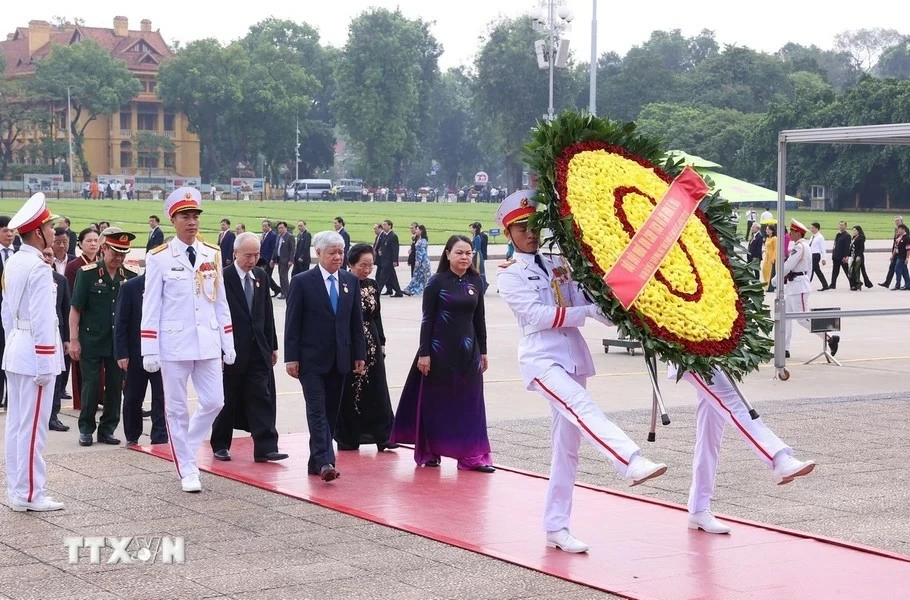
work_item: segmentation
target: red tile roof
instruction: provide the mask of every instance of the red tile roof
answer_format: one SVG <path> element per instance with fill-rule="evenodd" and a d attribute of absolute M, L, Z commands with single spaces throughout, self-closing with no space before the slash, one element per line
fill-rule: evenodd
<path fill-rule="evenodd" d="M 112 28 L 72 26 L 61 27 L 50 27 L 50 42 L 29 55 L 29 28 L 19 26 L 12 35 L 12 39 L 0 41 L 0 52 L 5 58 L 5 76 L 15 76 L 34 72 L 34 63 L 48 55 L 54 45 L 69 45 L 82 39 L 91 39 L 104 49 L 108 50 L 113 58 L 123 60 L 131 71 L 151 73 L 157 72 L 160 62 L 173 55 L 163 38 L 159 30 L 149 32 L 139 31 L 128 31 L 125 37 L 116 36 Z"/>

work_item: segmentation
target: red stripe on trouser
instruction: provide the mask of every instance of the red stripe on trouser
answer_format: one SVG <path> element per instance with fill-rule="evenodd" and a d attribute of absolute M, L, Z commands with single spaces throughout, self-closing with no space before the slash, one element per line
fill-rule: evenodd
<path fill-rule="evenodd" d="M 805 299 L 806 298 L 806 294 L 801 294 L 800 296 L 801 300 L 802 312 L 807 312 L 806 302 Z"/>
<path fill-rule="evenodd" d="M 33 502 L 34 484 L 34 467 L 35 449 L 39 416 L 41 411 L 41 407 L 43 388 L 39 385 L 35 410 L 35 414 L 30 442 L 29 467 L 29 489 L 27 502 Z"/>
<path fill-rule="evenodd" d="M 586 433 L 624 465 L 628 466 L 629 462 L 616 452 L 605 442 L 598 437 L 571 408 L 568 404 L 553 392 L 546 387 L 539 379 L 535 378 L 534 381 L 549 395 L 561 404 L 576 420 L 580 426 Z"/>
<path fill-rule="evenodd" d="M 162 397 L 162 408 L 164 412 L 166 429 L 168 434 L 168 443 L 171 450 L 178 477 L 182 479 L 182 476 L 177 455 L 173 442 L 173 438 L 170 431 L 166 410 L 166 400 L 163 394 Z"/>
<path fill-rule="evenodd" d="M 719 404 L 719 406 L 729 414 L 733 422 L 742 433 L 767 459 L 773 463 L 773 457 L 769 455 L 767 451 L 749 434 L 736 418 L 732 411 L 728 408 L 718 396 L 712 392 L 708 386 L 697 375 L 692 374 L 694 380 Z"/>

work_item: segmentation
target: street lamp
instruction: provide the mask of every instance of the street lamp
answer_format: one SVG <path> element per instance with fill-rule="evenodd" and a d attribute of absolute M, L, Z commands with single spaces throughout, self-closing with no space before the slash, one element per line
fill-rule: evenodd
<path fill-rule="evenodd" d="M 565 68 L 569 50 L 569 40 L 560 38 L 574 18 L 572 11 L 565 4 L 567 0 L 539 0 L 539 6 L 532 11 L 531 15 L 533 28 L 547 36 L 546 40 L 540 40 L 534 43 L 539 68 L 549 70 L 549 92 L 548 111 L 545 118 L 549 121 L 554 120 L 554 68 Z"/>

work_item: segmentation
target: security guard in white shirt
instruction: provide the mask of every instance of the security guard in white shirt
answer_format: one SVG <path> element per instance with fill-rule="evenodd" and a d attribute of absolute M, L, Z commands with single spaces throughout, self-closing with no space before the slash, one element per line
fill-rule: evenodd
<path fill-rule="evenodd" d="M 598 308 L 586 300 L 564 262 L 539 254 L 539 235 L 528 228 L 527 220 L 536 210 L 532 190 L 524 190 L 508 196 L 499 207 L 497 219 L 515 248 L 513 259 L 498 275 L 499 294 L 517 316 L 522 336 L 518 349 L 520 370 L 527 389 L 537 391 L 550 402 L 552 421 L 552 457 L 544 520 L 548 546 L 572 553 L 586 552 L 589 547 L 568 532 L 581 438 L 585 437 L 612 462 L 617 471 L 633 486 L 666 472 L 666 465 L 654 463 L 641 456 L 639 447 L 617 426 L 606 417 L 585 389 L 586 379 L 595 374 L 592 356 L 578 328 L 590 318 L 609 324 Z"/>
<path fill-rule="evenodd" d="M 166 420 L 174 462 L 184 492 L 200 492 L 201 488 L 196 461 L 196 454 L 224 404 L 221 362 L 232 365 L 236 357 L 230 313 L 225 294 L 219 248 L 197 240 L 202 199 L 198 189 L 184 187 L 176 190 L 165 200 L 165 209 L 176 229 L 176 235 L 171 241 L 152 250 L 146 258 L 146 278 L 140 334 L 144 367 L 149 373 L 161 370 L 164 390 Z M 190 419 L 187 397 L 187 381 L 191 376 L 199 397 L 197 410 Z"/>
<path fill-rule="evenodd" d="M 710 382 L 698 375 L 687 371 L 682 378 L 692 385 L 697 394 L 696 415 L 696 437 L 693 458 L 693 473 L 688 502 L 688 528 L 718 534 L 730 533 L 731 528 L 717 520 L 710 509 L 711 500 L 713 495 L 720 450 L 726 424 L 730 424 L 739 434 L 756 456 L 772 470 L 774 480 L 779 486 L 791 483 L 794 479 L 811 473 L 815 466 L 814 461 L 799 461 L 792 456 L 793 452 L 761 419 L 752 419 L 737 390 L 723 371 L 715 368 Z M 678 367 L 671 363 L 668 367 L 668 378 L 675 381 L 678 373 Z"/>
<path fill-rule="evenodd" d="M 43 454 L 47 438 L 56 377 L 64 368 L 63 350 L 57 321 L 56 288 L 50 266 L 43 260 L 42 249 L 51 247 L 54 237 L 54 216 L 46 207 L 44 193 L 37 193 L 31 197 L 9 222 L 10 229 L 17 229 L 22 239 L 21 249 L 6 261 L 3 275 L 2 323 L 7 341 L 1 364 L 7 378 L 8 398 L 5 433 L 5 454 L 8 502 L 11 509 L 18 512 L 33 511 L 39 512 L 61 510 L 65 506 L 45 494 L 47 472 Z"/>
<path fill-rule="evenodd" d="M 809 312 L 808 296 L 811 291 L 810 275 L 813 265 L 811 248 L 805 237 L 808 231 L 805 225 L 792 218 L 790 225 L 790 253 L 783 266 L 783 274 L 785 281 L 785 287 L 784 292 L 786 313 Z M 788 319 L 785 326 L 786 338 L 786 357 L 790 358 L 793 319 Z M 828 344 L 832 355 L 837 354 L 840 338 L 837 334 L 828 338 Z M 798 319 L 799 324 L 807 329 L 811 330 L 809 319 Z"/>

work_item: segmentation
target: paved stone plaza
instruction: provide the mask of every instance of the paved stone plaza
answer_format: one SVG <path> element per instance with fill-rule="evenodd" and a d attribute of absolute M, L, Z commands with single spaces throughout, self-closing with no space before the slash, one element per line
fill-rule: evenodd
<path fill-rule="evenodd" d="M 50 494 L 67 504 L 63 512 L 42 514 L 0 511 L 0 599 L 179 599 L 183 598 L 306 599 L 560 598 L 570 600 L 611 596 L 489 558 L 204 473 L 204 494 L 183 494 L 170 463 L 122 448 L 77 446 L 76 413 L 66 408 L 60 418 L 73 427 L 69 433 L 50 432 L 48 453 Z M 790 382 L 775 381 L 770 367 L 750 376 L 742 386 L 768 424 L 805 459 L 814 458 L 820 465 L 810 477 L 787 486 L 774 486 L 769 472 L 731 430 L 727 431 L 714 504 L 715 512 L 910 554 L 910 466 L 906 457 L 910 431 L 907 419 L 910 357 L 902 331 L 910 330 L 910 316 L 844 319 L 839 367 L 824 364 L 800 365 L 821 350 L 818 338 L 799 328 L 795 330 Z M 600 373 L 588 385 L 600 405 L 655 459 L 669 463 L 666 476 L 634 489 L 637 493 L 684 505 L 688 489 L 694 434 L 693 389 L 661 379 L 673 424 L 659 429 L 657 443 L 646 443 L 651 395 L 641 357 L 614 350 L 605 355 L 600 341 L 614 332 L 596 323 L 584 329 Z M 512 315 L 495 294 L 495 261 L 489 263 L 492 286 L 487 297 L 490 369 L 485 389 L 495 463 L 545 473 L 549 462 L 548 404 L 541 398 L 522 389 L 515 356 L 518 335 Z M 183 536 L 186 541 L 186 564 L 114 565 L 68 564 L 64 536 Z M 389 380 L 394 404 L 414 356 L 420 318 L 420 299 L 402 298 L 383 302 Z M 811 295 L 813 307 L 874 308 L 908 306 L 910 294 L 875 289 L 851 293 L 842 282 L 841 290 Z M 303 400 L 298 387 L 278 366 L 279 432 L 305 432 Z M 626 486 L 592 447 L 584 445 L 579 481 L 624 490 Z M 884 255 L 870 255 L 870 274 L 877 284 L 886 268 Z M 276 301 L 277 316 L 283 316 L 283 302 Z M 357 485 L 343 478 L 337 485 Z"/>

